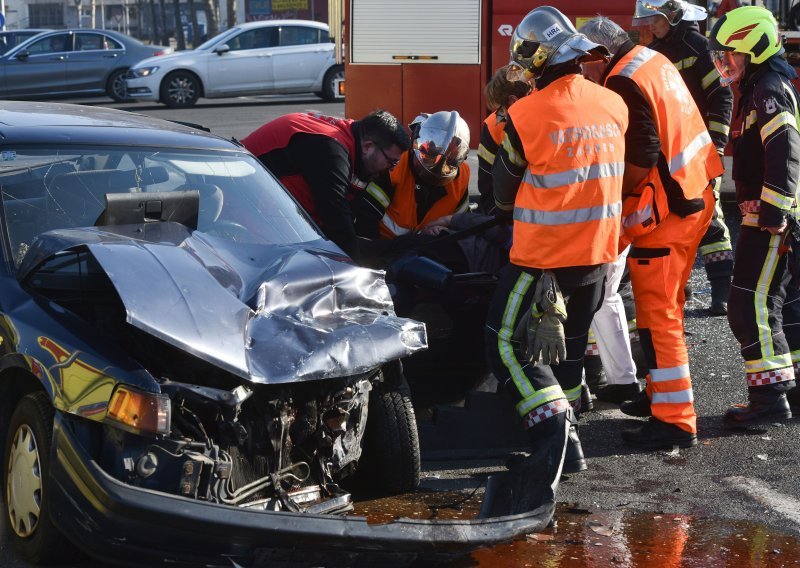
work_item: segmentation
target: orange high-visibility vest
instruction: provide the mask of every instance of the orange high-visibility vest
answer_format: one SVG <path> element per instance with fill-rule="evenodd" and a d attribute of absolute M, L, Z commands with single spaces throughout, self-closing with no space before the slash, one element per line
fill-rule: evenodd
<path fill-rule="evenodd" d="M 417 221 L 417 206 L 415 192 L 416 181 L 412 169 L 411 152 L 405 152 L 395 167 L 390 171 L 390 180 L 394 193 L 391 202 L 387 208 L 380 224 L 380 234 L 383 239 L 392 239 L 423 227 L 430 222 L 442 217 L 467 210 L 468 202 L 466 198 L 470 174 L 468 165 L 464 161 L 459 167 L 459 171 L 455 178 L 444 187 L 445 195 L 435 203 L 420 222 Z"/>
<path fill-rule="evenodd" d="M 505 120 L 497 122 L 496 112 L 492 112 L 484 121 L 484 122 L 491 137 L 498 146 L 502 143 L 503 136 L 505 129 Z"/>
<path fill-rule="evenodd" d="M 616 260 L 620 225 L 622 179 L 624 171 L 624 135 L 628 122 L 628 110 L 621 96 L 574 73 L 557 79 L 543 90 L 537 90 L 516 102 L 509 110 L 512 122 L 524 149 L 524 157 L 509 156 L 512 161 L 527 162 L 527 168 L 515 199 L 513 239 L 510 260 L 516 265 L 542 269 L 595 265 Z M 515 152 L 504 139 L 507 152 Z"/>
<path fill-rule="evenodd" d="M 660 170 L 653 177 L 661 182 L 661 188 L 672 198 L 679 197 L 681 201 L 701 198 L 710 181 L 723 173 L 723 165 L 700 113 L 689 91 L 675 66 L 664 55 L 645 47 L 637 45 L 622 57 L 610 72 L 609 77 L 616 75 L 627 77 L 635 82 L 649 102 L 658 133 L 665 162 Z M 676 187 L 665 178 L 667 171 L 682 192 L 681 196 L 669 195 L 671 189 Z"/>

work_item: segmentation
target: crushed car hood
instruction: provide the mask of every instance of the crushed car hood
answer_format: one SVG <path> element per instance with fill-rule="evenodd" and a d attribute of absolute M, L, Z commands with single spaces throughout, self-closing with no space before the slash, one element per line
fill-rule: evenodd
<path fill-rule="evenodd" d="M 355 266 L 335 252 L 306 245 L 249 245 L 196 233 L 177 223 L 153 223 L 141 226 L 96 227 L 53 231 L 39 235 L 26 255 L 17 275 L 22 281 L 46 259 L 59 252 L 87 247 L 114 285 L 126 309 L 128 323 L 176 347 L 252 382 L 274 384 L 347 376 L 367 371 L 385 362 L 403 357 L 428 347 L 424 324 L 396 316 L 382 272 Z"/>

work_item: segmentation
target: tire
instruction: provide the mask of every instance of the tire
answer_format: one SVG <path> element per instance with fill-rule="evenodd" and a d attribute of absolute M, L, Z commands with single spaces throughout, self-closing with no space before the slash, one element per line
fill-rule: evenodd
<path fill-rule="evenodd" d="M 201 85 L 197 76 L 190 72 L 186 71 L 175 71 L 166 76 L 161 84 L 160 91 L 160 101 L 170 108 L 189 108 L 195 105 L 200 95 L 201 89 Z"/>
<path fill-rule="evenodd" d="M 322 91 L 320 95 L 325 100 L 330 101 L 337 100 L 338 97 L 335 86 L 335 81 L 338 79 L 344 79 L 344 65 L 333 65 L 326 73 L 323 80 Z"/>
<path fill-rule="evenodd" d="M 398 362 L 390 364 L 384 370 L 384 381 L 375 383 L 370 396 L 366 429 L 363 442 L 363 452 L 358 465 L 358 475 L 359 489 L 363 489 L 372 494 L 391 495 L 412 491 L 418 487 L 420 476 L 420 449 L 414 409 L 411 402 L 410 392 L 402 374 L 402 368 Z"/>
<path fill-rule="evenodd" d="M 111 74 L 107 82 L 107 95 L 116 102 L 124 102 L 132 100 L 127 96 L 127 86 L 125 78 L 128 72 L 128 69 L 118 69 Z"/>
<path fill-rule="evenodd" d="M 5 524 L 9 538 L 16 552 L 27 561 L 34 564 L 46 564 L 65 561 L 74 556 L 74 549 L 61 534 L 52 521 L 48 498 L 51 483 L 49 479 L 51 446 L 54 412 L 47 395 L 42 392 L 34 392 L 22 398 L 14 411 L 10 421 L 4 452 L 5 460 L 3 470 L 3 496 L 5 507 Z"/>

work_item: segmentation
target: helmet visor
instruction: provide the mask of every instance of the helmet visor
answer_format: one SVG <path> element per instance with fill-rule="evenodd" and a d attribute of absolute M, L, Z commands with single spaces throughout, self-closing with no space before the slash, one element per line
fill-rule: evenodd
<path fill-rule="evenodd" d="M 736 58 L 733 51 L 724 51 L 712 50 L 710 53 L 714 64 L 720 76 L 720 84 L 723 86 L 728 86 L 741 77 L 744 68 Z"/>
<path fill-rule="evenodd" d="M 414 151 L 416 158 L 423 167 L 437 177 L 446 178 L 454 177 L 457 173 L 460 165 L 466 158 L 469 150 L 467 142 L 457 135 L 453 135 L 442 129 L 436 128 L 427 128 L 423 125 L 419 136 L 414 142 Z"/>
<path fill-rule="evenodd" d="M 637 0 L 633 17 L 633 26 L 647 25 L 641 20 L 654 17 L 663 17 L 671 25 L 676 25 L 680 20 L 683 13 L 683 4 L 677 0 Z"/>

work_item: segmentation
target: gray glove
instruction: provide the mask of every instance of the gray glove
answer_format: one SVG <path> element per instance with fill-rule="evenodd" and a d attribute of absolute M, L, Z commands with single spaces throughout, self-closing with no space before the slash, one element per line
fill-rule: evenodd
<path fill-rule="evenodd" d="M 558 286 L 555 276 L 552 272 L 545 271 L 537 283 L 532 302 L 531 307 L 521 319 L 512 338 L 523 344 L 523 356 L 530 362 L 535 364 L 541 356 L 543 364 L 555 365 L 566 359 L 566 349 L 563 323 L 566 319 L 566 309 L 564 299 Z"/>

